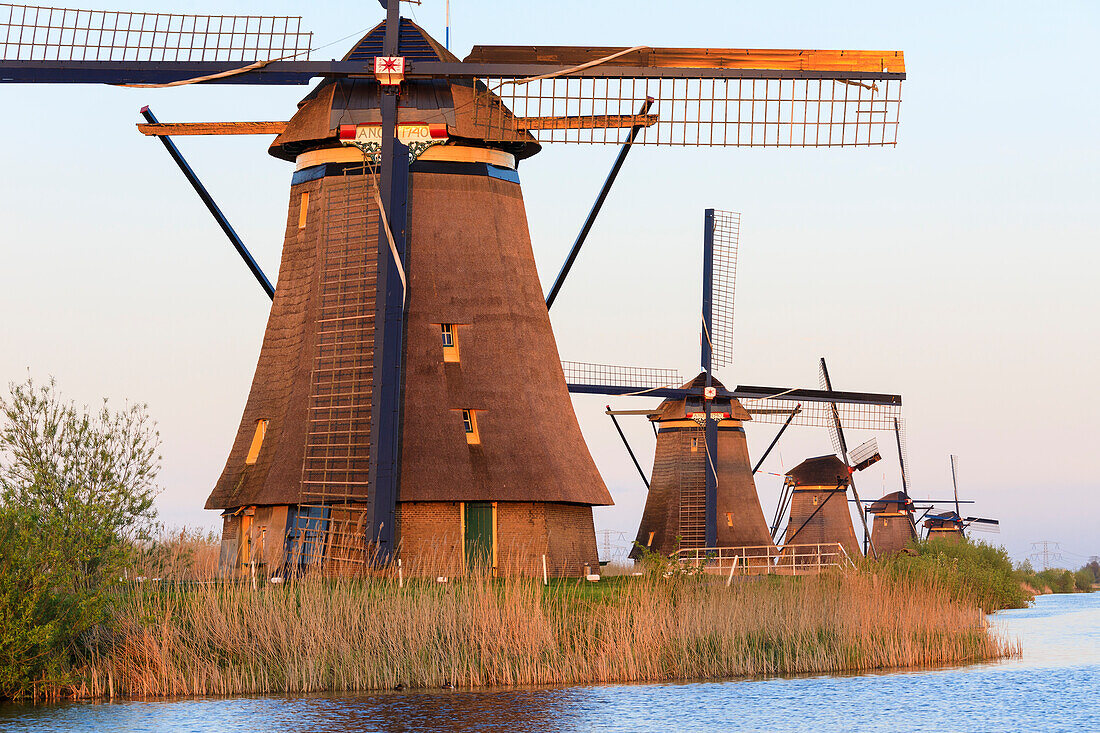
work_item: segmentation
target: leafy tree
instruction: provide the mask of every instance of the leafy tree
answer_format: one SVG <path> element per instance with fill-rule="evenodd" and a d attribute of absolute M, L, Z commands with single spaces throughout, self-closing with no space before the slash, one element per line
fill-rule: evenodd
<path fill-rule="evenodd" d="M 105 401 L 99 410 L 80 409 L 60 397 L 53 379 L 41 387 L 29 379 L 21 384 L 10 384 L 8 397 L 0 399 L 0 696 L 21 696 L 40 683 L 55 688 L 68 681 L 73 653 L 78 643 L 87 643 L 105 617 L 106 610 L 135 544 L 149 539 L 154 526 L 155 479 L 159 468 L 159 434 L 144 405 L 130 405 L 115 413 Z"/>

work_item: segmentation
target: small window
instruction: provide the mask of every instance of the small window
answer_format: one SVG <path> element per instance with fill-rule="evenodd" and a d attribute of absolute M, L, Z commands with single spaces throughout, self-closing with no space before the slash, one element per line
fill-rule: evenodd
<path fill-rule="evenodd" d="M 727 512 L 726 514 L 727 524 L 728 527 L 733 527 L 732 517 L 732 513 Z"/>
<path fill-rule="evenodd" d="M 301 193 L 298 227 L 299 229 L 303 229 L 306 227 L 308 211 L 309 196 L 309 192 L 308 191 Z"/>
<path fill-rule="evenodd" d="M 815 493 L 812 498 L 812 502 L 814 506 L 817 506 L 819 502 L 819 498 Z"/>
<path fill-rule="evenodd" d="M 245 462 L 248 466 L 256 463 L 263 443 L 266 432 L 266 427 L 268 423 L 268 419 L 261 419 L 257 421 L 253 438 Z"/>
<path fill-rule="evenodd" d="M 647 538 L 646 546 L 648 547 L 652 546 L 652 543 L 654 538 L 655 532 L 650 531 L 648 535 L 648 540 Z"/>
<path fill-rule="evenodd" d="M 696 437 L 692 437 L 690 440 L 690 448 L 691 452 L 698 452 L 698 443 L 699 439 Z"/>
<path fill-rule="evenodd" d="M 443 349 L 444 362 L 459 362 L 459 351 L 457 327 L 453 324 L 441 324 L 441 333 Z"/>
<path fill-rule="evenodd" d="M 480 444 L 477 422 L 476 411 L 468 409 L 462 409 L 462 415 L 463 423 L 468 444 Z"/>

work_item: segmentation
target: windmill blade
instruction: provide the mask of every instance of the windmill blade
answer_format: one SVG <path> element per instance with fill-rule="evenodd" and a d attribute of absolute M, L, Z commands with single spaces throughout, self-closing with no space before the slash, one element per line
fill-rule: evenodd
<path fill-rule="evenodd" d="M 1000 532 L 999 521 L 993 519 L 973 517 L 967 517 L 962 520 L 967 529 L 980 532 L 996 534 Z"/>
<path fill-rule="evenodd" d="M 865 469 L 882 459 L 877 442 L 877 438 L 872 437 L 852 450 L 849 455 L 851 466 L 853 470 L 860 471 Z"/>
<path fill-rule="evenodd" d="M 476 73 L 485 85 L 484 93 L 498 95 L 518 117 L 630 115 L 647 96 L 655 99 L 658 122 L 642 131 L 637 144 L 793 147 L 896 144 L 901 85 L 906 73 L 901 51 L 841 51 L 740 49 L 632 48 L 476 46 L 461 66 L 464 73 Z M 617 136 L 603 128 L 546 130 L 535 134 L 540 142 L 617 142 Z M 489 137 L 515 135 L 519 128 L 514 121 L 485 108 L 479 121 L 492 131 Z M 414 64 L 414 72 L 428 72 L 434 64 Z"/>
<path fill-rule="evenodd" d="M 954 493 L 954 497 L 956 506 L 956 512 L 958 515 L 959 511 L 958 488 L 957 481 L 958 456 L 951 454 L 950 459 L 952 477 Z"/>
<path fill-rule="evenodd" d="M 734 301 L 736 280 L 737 257 L 741 220 L 741 213 L 711 209 L 713 218 L 711 270 L 711 360 L 712 368 L 727 366 L 733 362 Z"/>
<path fill-rule="evenodd" d="M 569 361 L 561 362 L 566 381 L 570 386 L 570 391 L 586 392 L 582 389 L 573 390 L 572 386 L 585 386 L 618 388 L 622 390 L 617 392 L 605 392 L 591 391 L 591 393 L 624 395 L 636 391 L 644 391 L 663 388 L 677 388 L 685 382 L 676 370 L 614 365 Z"/>
<path fill-rule="evenodd" d="M 907 437 L 903 418 L 894 418 L 894 429 L 898 452 L 902 483 L 903 490 L 908 493 L 911 482 L 908 469 L 909 463 L 907 452 Z"/>
<path fill-rule="evenodd" d="M 740 397 L 740 401 L 752 417 L 754 423 L 767 424 L 781 424 L 801 405 L 791 424 L 795 426 L 835 429 L 832 404 L 828 402 L 807 400 L 803 401 L 789 400 L 784 398 L 756 399 Z M 893 419 L 901 414 L 901 404 L 848 403 L 841 401 L 844 393 L 834 393 L 836 397 L 836 410 L 844 429 L 886 431 L 893 429 Z M 822 395 L 831 394 L 814 390 L 813 394 Z"/>
<path fill-rule="evenodd" d="M 839 414 L 835 414 L 828 427 L 831 441 L 834 452 L 846 459 L 847 449 L 842 430 L 842 424 L 839 417 Z M 819 384 L 822 390 L 832 390 L 831 382 L 826 365 L 825 358 L 819 359 Z"/>
<path fill-rule="evenodd" d="M 290 59 L 308 63 L 313 33 L 303 31 L 301 16 L 244 16 L 104 11 L 7 4 L 0 4 L 0 82 L 71 82 L 125 84 L 164 83 L 209 76 L 237 70 L 247 65 Z M 264 74 L 244 74 L 233 76 L 234 83 L 307 83 L 314 74 L 301 67 L 294 72 L 284 60 L 282 69 L 267 69 Z"/>

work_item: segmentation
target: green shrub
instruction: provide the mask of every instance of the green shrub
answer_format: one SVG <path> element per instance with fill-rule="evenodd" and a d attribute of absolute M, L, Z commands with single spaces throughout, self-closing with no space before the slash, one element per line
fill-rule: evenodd
<path fill-rule="evenodd" d="M 969 600 L 981 606 L 986 613 L 1001 609 L 1026 607 L 1032 598 L 1023 588 L 1004 547 L 995 547 L 983 542 L 940 540 L 929 540 L 912 544 L 914 554 L 899 554 L 883 561 L 882 567 L 889 572 L 910 574 L 940 580 L 945 587 L 953 589 L 958 598 Z"/>
<path fill-rule="evenodd" d="M 1077 571 L 1074 575 L 1074 582 L 1076 590 L 1090 592 L 1093 590 L 1094 576 L 1090 568 L 1086 567 Z"/>
<path fill-rule="evenodd" d="M 11 385 L 8 399 L 0 398 L 0 568 L 0 698 L 32 695 L 37 685 L 54 690 L 66 683 L 77 644 L 86 643 L 106 617 L 107 607 L 135 543 L 148 539 L 152 527 L 159 438 L 143 406 L 134 406 L 112 413 L 105 404 L 95 413 L 62 401 L 52 382 L 41 388 L 29 381 Z"/>

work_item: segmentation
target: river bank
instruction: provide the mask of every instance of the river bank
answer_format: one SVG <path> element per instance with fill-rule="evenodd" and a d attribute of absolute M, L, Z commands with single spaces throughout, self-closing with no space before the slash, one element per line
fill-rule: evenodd
<path fill-rule="evenodd" d="M 599 683 L 845 672 L 964 663 L 1001 658 L 1020 653 L 1015 642 L 987 629 L 984 614 L 928 578 L 887 575 L 855 570 L 796 578 L 769 578 L 726 584 L 707 577 L 624 577 L 593 584 L 566 580 L 546 587 L 534 579 L 473 577 L 442 584 L 429 581 L 351 580 L 310 579 L 252 590 L 248 584 L 163 587 L 147 584 L 132 588 L 114 609 L 113 631 L 81 657 L 76 685 L 51 693 L 90 698 L 226 695 L 431 688 Z"/>

